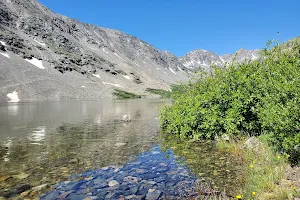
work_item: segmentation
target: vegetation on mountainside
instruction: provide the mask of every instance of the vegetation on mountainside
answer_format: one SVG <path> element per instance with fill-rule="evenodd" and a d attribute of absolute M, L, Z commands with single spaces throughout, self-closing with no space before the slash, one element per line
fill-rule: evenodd
<path fill-rule="evenodd" d="M 264 49 L 261 51 L 262 57 L 260 61 L 246 61 L 240 64 L 229 64 L 222 68 L 215 67 L 212 73 L 201 72 L 197 82 L 185 87 L 184 93 L 175 96 L 173 105 L 164 107 L 161 111 L 160 118 L 161 127 L 168 133 L 178 135 L 182 138 L 205 139 L 215 139 L 218 135 L 226 134 L 237 137 L 244 136 L 252 136 L 267 135 L 268 141 L 273 146 L 280 152 L 284 153 L 292 163 L 297 164 L 300 158 L 300 66 L 300 44 L 299 40 L 295 40 L 283 45 L 277 44 Z"/>
<path fill-rule="evenodd" d="M 168 97 L 170 92 L 171 91 L 167 91 L 162 89 L 146 88 L 146 90 L 145 91 L 150 93 L 158 95 L 162 97 Z"/>
<path fill-rule="evenodd" d="M 114 89 L 115 91 L 114 90 L 113 95 L 117 97 L 119 99 L 129 99 L 140 98 L 143 96 L 139 95 L 125 91 L 118 89 Z"/>
<path fill-rule="evenodd" d="M 161 96 L 163 98 L 172 98 L 170 97 L 175 96 L 182 93 L 185 90 L 183 89 L 187 86 L 180 84 L 173 84 L 169 87 L 171 87 L 171 91 L 167 91 L 162 89 L 146 88 L 145 92 L 146 91 L 147 92 Z"/>

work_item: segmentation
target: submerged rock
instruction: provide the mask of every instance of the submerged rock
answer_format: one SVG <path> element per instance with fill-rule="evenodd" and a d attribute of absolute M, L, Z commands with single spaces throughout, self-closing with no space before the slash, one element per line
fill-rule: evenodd
<path fill-rule="evenodd" d="M 124 122 L 130 122 L 131 120 L 131 116 L 127 114 L 125 115 L 123 115 L 122 120 Z"/>
<path fill-rule="evenodd" d="M 30 176 L 30 175 L 31 174 L 21 173 L 17 175 L 12 176 L 15 178 L 20 179 L 20 180 L 25 179 Z"/>
<path fill-rule="evenodd" d="M 155 200 L 159 199 L 162 195 L 162 192 L 158 190 L 150 189 L 149 190 L 146 196 L 146 200 Z"/>
<path fill-rule="evenodd" d="M 48 186 L 48 184 L 43 184 L 32 188 L 33 191 L 40 191 L 47 188 Z"/>
<path fill-rule="evenodd" d="M 10 176 L 6 176 L 8 175 L 1 177 L 0 178 L 0 182 L 2 182 L 7 180 L 12 177 Z"/>
<path fill-rule="evenodd" d="M 119 147 L 124 146 L 128 143 L 116 143 L 115 146 Z"/>
<path fill-rule="evenodd" d="M 23 184 L 25 185 L 22 185 L 18 187 L 17 187 L 3 196 L 6 198 L 9 198 L 15 196 L 24 192 L 31 189 L 31 186 L 27 184 Z"/>
<path fill-rule="evenodd" d="M 113 180 L 111 181 L 107 184 L 111 187 L 113 187 L 119 185 L 119 182 L 115 181 L 117 180 Z"/>

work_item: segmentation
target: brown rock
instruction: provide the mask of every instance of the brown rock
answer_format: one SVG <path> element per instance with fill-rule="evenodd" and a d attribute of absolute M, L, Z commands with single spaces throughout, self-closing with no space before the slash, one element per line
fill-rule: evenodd
<path fill-rule="evenodd" d="M 33 197 L 38 193 L 36 191 L 32 191 L 29 195 L 29 197 Z"/>
<path fill-rule="evenodd" d="M 12 177 L 7 175 L 6 176 L 0 177 L 0 182 L 2 182 L 7 180 Z"/>

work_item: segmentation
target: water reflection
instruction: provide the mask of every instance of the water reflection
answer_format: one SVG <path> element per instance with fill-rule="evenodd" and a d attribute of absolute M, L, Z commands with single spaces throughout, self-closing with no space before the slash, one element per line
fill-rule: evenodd
<path fill-rule="evenodd" d="M 18 108 L 20 106 L 16 103 L 13 103 L 9 104 L 8 108 L 7 106 L 8 112 L 11 116 L 12 115 L 17 115 L 18 113 Z"/>
<path fill-rule="evenodd" d="M 5 150 L 4 151 L 4 155 L 2 157 L 4 162 L 8 162 L 9 160 L 10 153 L 11 151 L 12 141 L 9 137 L 6 142 L 5 140 L 3 143 L 3 146 Z"/>
<path fill-rule="evenodd" d="M 46 127 L 44 126 L 40 126 L 38 127 L 37 127 L 35 131 L 34 131 L 28 135 L 28 140 L 33 142 L 30 143 L 32 144 L 34 144 L 41 145 L 40 141 L 41 142 L 44 141 L 46 132 Z"/>
<path fill-rule="evenodd" d="M 0 105 L 0 156 L 6 162 L 0 162 L 0 178 L 4 176 L 12 177 L 0 183 L 0 194 L 12 189 L 20 185 L 29 183 L 34 186 L 46 183 L 55 183 L 60 181 L 73 174 L 81 173 L 86 170 L 99 168 L 110 165 L 121 165 L 128 161 L 135 155 L 147 150 L 153 145 L 158 131 L 157 112 L 157 108 L 159 101 L 151 100 L 107 101 L 84 101 L 48 102 L 28 103 L 18 104 L 16 112 L 9 111 L 10 104 Z M 130 116 L 131 122 L 126 122 L 121 118 L 125 115 Z"/>

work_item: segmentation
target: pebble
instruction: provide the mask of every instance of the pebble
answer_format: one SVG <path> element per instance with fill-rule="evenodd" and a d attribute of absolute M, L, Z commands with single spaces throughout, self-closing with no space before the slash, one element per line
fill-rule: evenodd
<path fill-rule="evenodd" d="M 124 146 L 128 143 L 116 143 L 115 146 L 119 147 Z"/>
<path fill-rule="evenodd" d="M 28 190 L 26 191 L 21 193 L 22 198 L 23 197 L 26 197 L 31 191 L 32 190 Z"/>
<path fill-rule="evenodd" d="M 10 176 L 6 176 L 8 175 L 1 177 L 0 178 L 0 182 L 2 182 L 7 180 L 12 177 Z"/>
<path fill-rule="evenodd" d="M 30 191 L 29 197 L 31 197 L 31 198 L 35 196 L 37 193 L 37 191 L 32 191 L 31 193 Z"/>
<path fill-rule="evenodd" d="M 162 192 L 158 190 L 156 191 L 155 189 L 154 191 L 152 190 L 148 192 L 146 196 L 146 200 L 157 200 L 162 196 Z"/>
<path fill-rule="evenodd" d="M 40 191 L 47 188 L 48 186 L 48 184 L 43 184 L 32 188 L 33 191 Z"/>
<path fill-rule="evenodd" d="M 119 182 L 115 181 L 117 180 L 113 180 L 111 181 L 107 184 L 111 187 L 113 187 L 119 185 Z"/>
<path fill-rule="evenodd" d="M 29 177 L 30 174 L 22 173 L 21 173 L 17 175 L 12 176 L 15 178 L 22 180 L 23 179 L 27 179 L 25 178 Z"/>
<path fill-rule="evenodd" d="M 78 163 L 78 160 L 77 159 L 73 159 L 68 162 L 74 164 Z"/>
<path fill-rule="evenodd" d="M 90 196 L 88 197 L 87 197 L 83 200 L 93 200 L 100 199 L 96 196 Z"/>

